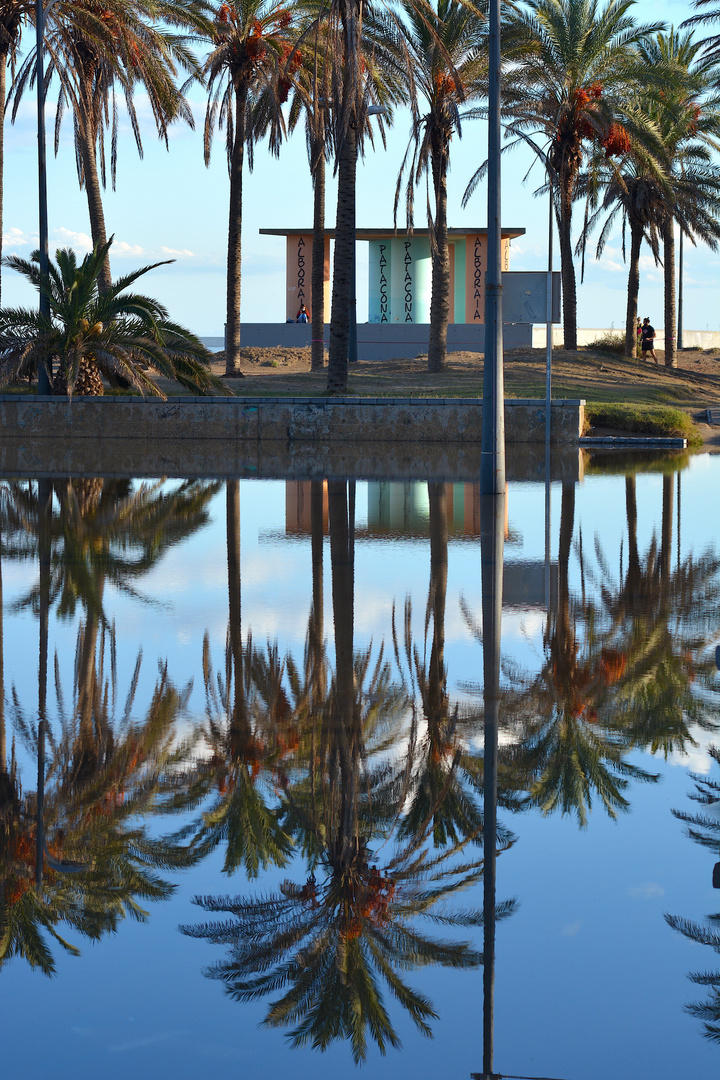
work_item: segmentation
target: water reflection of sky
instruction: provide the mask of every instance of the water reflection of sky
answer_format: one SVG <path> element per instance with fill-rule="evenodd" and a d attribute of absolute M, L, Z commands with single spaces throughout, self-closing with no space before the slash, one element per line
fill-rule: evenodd
<path fill-rule="evenodd" d="M 497 1071 L 580 1080 L 690 1077 L 707 1080 L 717 1075 L 719 1050 L 701 1037 L 698 1022 L 683 1012 L 684 1003 L 701 995 L 687 982 L 687 972 L 712 967 L 715 956 L 667 928 L 665 911 L 699 920 L 719 906 L 710 882 L 712 855 L 687 839 L 670 808 L 688 809 L 689 769 L 707 769 L 706 732 L 688 757 L 673 755 L 668 763 L 635 750 L 630 760 L 662 775 L 660 784 L 630 784 L 631 811 L 612 821 L 599 809 L 581 831 L 572 817 L 499 814 L 520 839 L 498 862 L 498 896 L 519 898 L 519 912 L 499 926 L 497 942 L 495 1065 Z M 169 903 L 152 905 L 147 925 L 126 920 L 117 933 L 92 944 L 80 941 L 81 959 L 57 955 L 57 977 L 47 980 L 16 959 L 1 974 L 4 1058 L 15 1077 L 198 1077 L 225 1070 L 263 1080 L 291 1074 L 301 1078 L 348 1075 L 354 1070 L 346 1045 L 334 1045 L 324 1054 L 287 1049 L 281 1032 L 259 1028 L 267 1003 L 236 1005 L 200 973 L 219 950 L 178 934 L 177 925 L 199 919 L 190 899 L 194 894 L 267 891 L 293 872 L 272 871 L 250 886 L 240 871 L 229 879 L 222 875 L 222 852 L 216 851 L 194 870 L 178 876 L 179 890 Z M 203 713 L 201 649 L 207 631 L 216 665 L 221 663 L 228 628 L 225 499 L 222 489 L 211 504 L 208 525 L 170 549 L 138 585 L 147 602 L 135 601 L 107 587 L 104 604 L 117 626 L 119 686 L 128 685 L 139 647 L 144 655 L 139 700 L 153 688 L 157 661 L 167 657 L 170 676 L 179 684 L 195 681 L 186 722 Z M 250 480 L 240 483 L 242 623 L 258 642 L 277 639 L 281 651 L 302 655 L 311 600 L 310 537 L 286 539 L 286 483 Z M 431 1041 L 422 1040 L 400 1009 L 392 1012 L 405 1049 L 382 1058 L 372 1046 L 364 1072 L 373 1077 L 467 1077 L 481 1068 L 482 973 L 430 968 L 412 973 L 411 985 L 430 994 L 440 1015 Z M 355 570 L 355 648 L 388 642 L 393 605 L 401 612 L 407 595 L 413 598 L 413 634 L 422 642 L 429 572 L 428 541 L 358 539 Z M 480 540 L 450 543 L 447 587 L 446 652 L 451 696 L 465 696 L 459 687 L 482 680 L 482 654 L 460 605 L 481 619 Z M 588 563 L 599 543 L 616 578 L 627 551 L 624 478 L 589 475 L 576 489 L 574 545 L 581 535 Z M 36 692 L 37 623 L 29 612 L 13 613 L 13 604 L 37 576 L 37 563 L 3 563 L 5 682 L 31 710 Z M 720 457 L 699 456 L 680 474 L 680 556 L 718 548 Z M 529 483 L 510 486 L 506 559 L 541 564 L 545 557 L 544 486 Z M 546 613 L 535 607 L 504 611 L 502 653 L 528 672 L 539 670 Z M 637 478 L 638 546 L 643 553 L 661 526 L 662 475 L 640 473 Z M 73 661 L 77 620 L 60 621 L 52 614 L 49 645 L 64 665 Z M 561 488 L 553 483 L 551 509 L 552 560 L 557 561 Z M 332 632 L 329 541 L 325 540 L 325 631 Z M 357 532 L 368 523 L 367 487 L 357 483 Z M 570 592 L 581 589 L 576 546 L 570 558 Z M 33 787 L 31 766 L 19 750 L 26 790 Z M 676 563 L 678 530 L 674 519 L 672 560 Z"/>

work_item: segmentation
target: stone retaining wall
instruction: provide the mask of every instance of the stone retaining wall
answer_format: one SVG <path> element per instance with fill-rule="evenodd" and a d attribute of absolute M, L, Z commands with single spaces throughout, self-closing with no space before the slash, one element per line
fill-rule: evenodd
<path fill-rule="evenodd" d="M 270 441 L 322 443 L 339 441 L 359 444 L 381 440 L 395 442 L 479 443 L 481 439 L 482 399 L 338 398 L 185 398 L 166 401 L 118 396 L 67 399 L 6 395 L 0 397 L 1 439 L 29 442 L 51 438 L 65 440 L 173 440 Z M 545 400 L 506 399 L 505 416 L 507 443 L 542 443 L 545 438 Z M 558 400 L 552 402 L 551 435 L 552 443 L 576 445 L 584 425 L 584 400 Z"/>

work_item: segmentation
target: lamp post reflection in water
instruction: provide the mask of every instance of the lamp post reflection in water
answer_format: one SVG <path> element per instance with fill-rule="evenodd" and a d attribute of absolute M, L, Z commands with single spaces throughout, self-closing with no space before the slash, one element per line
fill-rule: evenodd
<path fill-rule="evenodd" d="M 500 1080 L 501 1076 L 507 1080 L 551 1080 L 546 1078 L 513 1077 L 509 1074 L 498 1074 L 493 1071 L 494 1049 L 494 1003 L 496 892 L 498 763 L 498 729 L 499 713 L 501 634 L 506 494 L 481 496 L 481 543 L 484 738 L 483 784 L 484 798 L 483 849 L 484 853 L 483 898 L 483 1073 L 471 1073 L 472 1080 Z"/>
<path fill-rule="evenodd" d="M 502 598 L 503 552 L 506 494 L 491 496 L 484 495 L 481 500 L 481 560 L 482 582 L 484 735 L 484 832 L 483 837 L 484 859 L 484 884 L 483 1051 L 483 1078 L 490 1078 L 493 1074 L 495 922 L 496 894 L 498 717 Z"/>

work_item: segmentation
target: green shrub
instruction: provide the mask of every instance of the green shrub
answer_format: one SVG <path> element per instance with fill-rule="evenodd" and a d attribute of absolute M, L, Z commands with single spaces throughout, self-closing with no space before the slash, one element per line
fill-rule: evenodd
<path fill-rule="evenodd" d="M 586 420 L 594 427 L 605 427 L 632 433 L 665 437 L 683 437 L 688 439 L 688 444 L 692 446 L 702 445 L 702 441 L 697 428 L 690 417 L 680 409 L 669 407 L 650 407 L 631 404 L 601 403 L 587 403 L 585 412 Z"/>
<path fill-rule="evenodd" d="M 596 351 L 616 353 L 620 355 L 624 355 L 625 345 L 625 338 L 624 334 L 610 332 L 588 344 L 585 348 Z"/>

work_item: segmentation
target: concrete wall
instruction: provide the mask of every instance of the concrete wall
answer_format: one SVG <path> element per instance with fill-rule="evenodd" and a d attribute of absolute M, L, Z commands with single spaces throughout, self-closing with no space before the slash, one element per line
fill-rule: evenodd
<path fill-rule="evenodd" d="M 720 348 L 720 332 L 714 331 L 691 331 L 683 330 L 683 348 L 698 347 L 703 349 Z M 578 329 L 577 334 L 578 346 L 585 346 L 609 334 L 624 336 L 624 327 L 612 329 Z M 532 326 L 532 347 L 537 348 L 545 347 L 546 342 L 546 329 L 545 324 Z M 562 347 L 564 340 L 564 331 L 562 326 L 554 326 L 553 331 L 553 345 Z M 664 332 L 656 328 L 656 334 L 655 343 L 656 349 L 664 350 Z"/>
<path fill-rule="evenodd" d="M 7 395 L 0 398 L 2 445 L 17 439 L 29 447 L 46 439 L 103 441 L 110 439 L 154 442 L 159 439 L 188 440 L 218 440 L 227 445 L 252 441 L 304 442 L 317 446 L 330 443 L 362 444 L 379 440 L 401 443 L 480 443 L 482 422 L 482 399 L 262 398 L 184 398 L 163 402 L 153 399 L 118 397 L 62 399 Z M 542 443 L 545 437 L 545 400 L 507 400 L 505 414 L 507 443 Z M 584 424 L 584 401 L 578 400 L 553 400 L 551 434 L 554 444 L 576 445 Z"/>
<path fill-rule="evenodd" d="M 396 358 L 413 358 L 428 351 L 429 323 L 364 323 L 358 325 L 358 359 L 363 360 L 382 360 Z M 247 347 L 310 347 L 313 328 L 308 324 L 273 323 L 243 323 L 241 330 L 241 344 Z M 483 352 L 485 345 L 485 329 L 483 324 L 452 323 L 448 327 L 448 350 L 455 351 Z M 526 323 L 504 325 L 505 348 L 530 347 L 532 343 L 532 326 Z M 329 341 L 329 325 L 324 328 L 325 348 Z"/>

